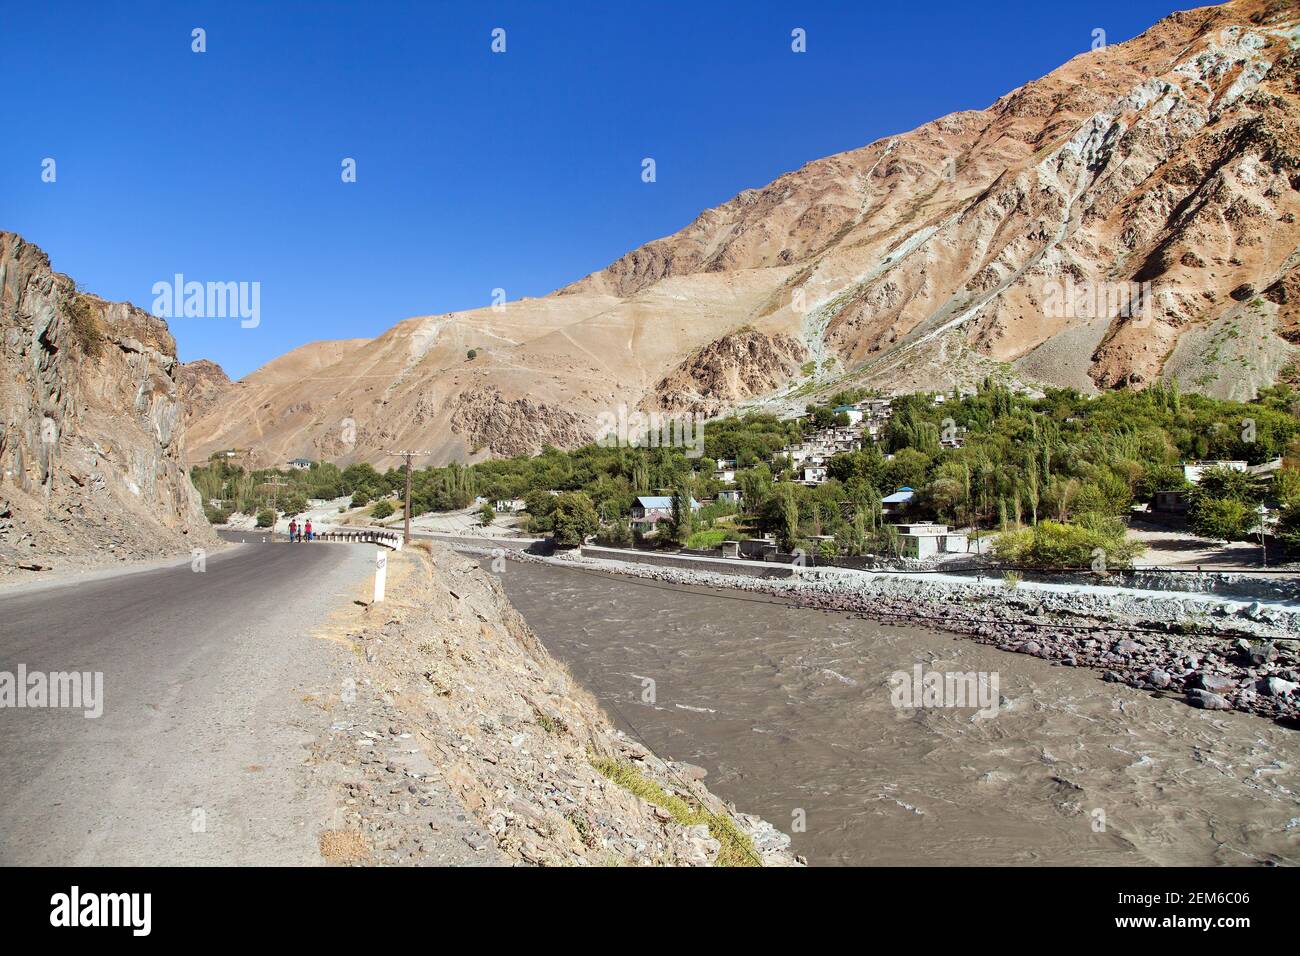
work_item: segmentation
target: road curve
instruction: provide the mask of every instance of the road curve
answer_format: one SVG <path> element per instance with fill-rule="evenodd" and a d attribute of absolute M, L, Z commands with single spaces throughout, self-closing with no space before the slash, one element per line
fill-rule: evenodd
<path fill-rule="evenodd" d="M 103 672 L 103 716 L 88 719 L 80 709 L 0 707 L 0 864 L 55 865 L 318 864 L 317 833 L 334 812 L 326 788 L 307 786 L 306 746 L 321 730 L 327 713 L 311 701 L 338 695 L 338 648 L 309 635 L 334 607 L 359 597 L 376 548 L 362 545 L 265 543 L 251 535 L 248 543 L 209 556 L 202 574 L 187 564 L 63 584 L 0 591 L 0 673 L 70 671 Z"/>

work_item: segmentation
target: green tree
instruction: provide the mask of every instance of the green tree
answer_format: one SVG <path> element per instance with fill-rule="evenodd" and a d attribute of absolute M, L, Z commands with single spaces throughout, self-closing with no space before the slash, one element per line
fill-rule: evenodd
<path fill-rule="evenodd" d="M 376 519 L 381 520 L 388 518 L 397 510 L 390 499 L 385 498 L 378 501 L 372 509 L 371 516 Z"/>
<path fill-rule="evenodd" d="M 491 525 L 496 516 L 496 513 L 490 504 L 485 501 L 479 509 L 479 517 L 481 525 L 486 527 Z"/>
<path fill-rule="evenodd" d="M 261 528 L 266 528 L 273 527 L 277 519 L 276 512 L 270 509 L 264 509 L 259 511 L 256 517 L 256 527 Z"/>
<path fill-rule="evenodd" d="M 1225 541 L 1243 540 L 1249 537 L 1249 532 L 1256 522 L 1256 517 L 1250 505 L 1234 498 L 1210 498 L 1198 494 L 1189 513 L 1189 525 L 1198 536 Z"/>
<path fill-rule="evenodd" d="M 779 515 L 779 539 L 782 550 L 789 552 L 795 549 L 800 535 L 799 512 L 794 486 L 787 482 L 777 486 L 776 499 Z"/>
<path fill-rule="evenodd" d="M 585 492 L 564 492 L 556 497 L 552 519 L 553 537 L 556 545 L 562 547 L 573 547 L 581 545 L 585 538 L 596 533 L 600 525 L 598 516 L 591 498 Z"/>

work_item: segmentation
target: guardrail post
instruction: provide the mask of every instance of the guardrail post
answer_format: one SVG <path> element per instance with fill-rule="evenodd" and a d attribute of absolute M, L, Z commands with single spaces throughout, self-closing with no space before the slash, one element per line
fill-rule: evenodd
<path fill-rule="evenodd" d="M 375 559 L 376 573 L 374 587 L 374 603 L 379 603 L 383 601 L 385 596 L 387 557 L 387 553 L 381 549 L 377 549 Z"/>

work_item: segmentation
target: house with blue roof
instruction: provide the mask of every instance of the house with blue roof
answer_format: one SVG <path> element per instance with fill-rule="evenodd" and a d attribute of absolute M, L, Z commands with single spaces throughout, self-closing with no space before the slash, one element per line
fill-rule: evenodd
<path fill-rule="evenodd" d="M 887 516 L 897 515 L 909 509 L 915 500 L 915 490 L 909 487 L 901 487 L 895 492 L 881 498 L 882 513 Z"/>

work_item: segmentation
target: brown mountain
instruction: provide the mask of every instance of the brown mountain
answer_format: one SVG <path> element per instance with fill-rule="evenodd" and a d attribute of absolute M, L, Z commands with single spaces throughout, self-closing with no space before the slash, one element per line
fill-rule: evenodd
<path fill-rule="evenodd" d="M 817 161 L 702 214 L 682 231 L 633 250 L 606 268 L 549 296 L 471 312 L 408 319 L 375 340 L 306 345 L 233 385 L 193 421 L 196 452 L 250 445 L 264 462 L 301 455 L 389 463 L 396 448 L 428 449 L 434 461 L 578 443 L 593 436 L 597 416 L 620 405 L 716 412 L 743 404 L 791 407 L 851 383 L 903 390 L 948 387 L 995 375 L 1028 385 L 1055 384 L 1095 390 L 1177 376 L 1185 387 L 1224 397 L 1249 397 L 1259 385 L 1297 374 L 1300 181 L 1300 19 L 1296 4 L 1274 0 L 1236 0 L 1225 5 L 1175 13 L 1132 41 L 1081 54 L 1049 75 L 1010 92 L 985 110 L 951 114 L 904 134 Z"/>

